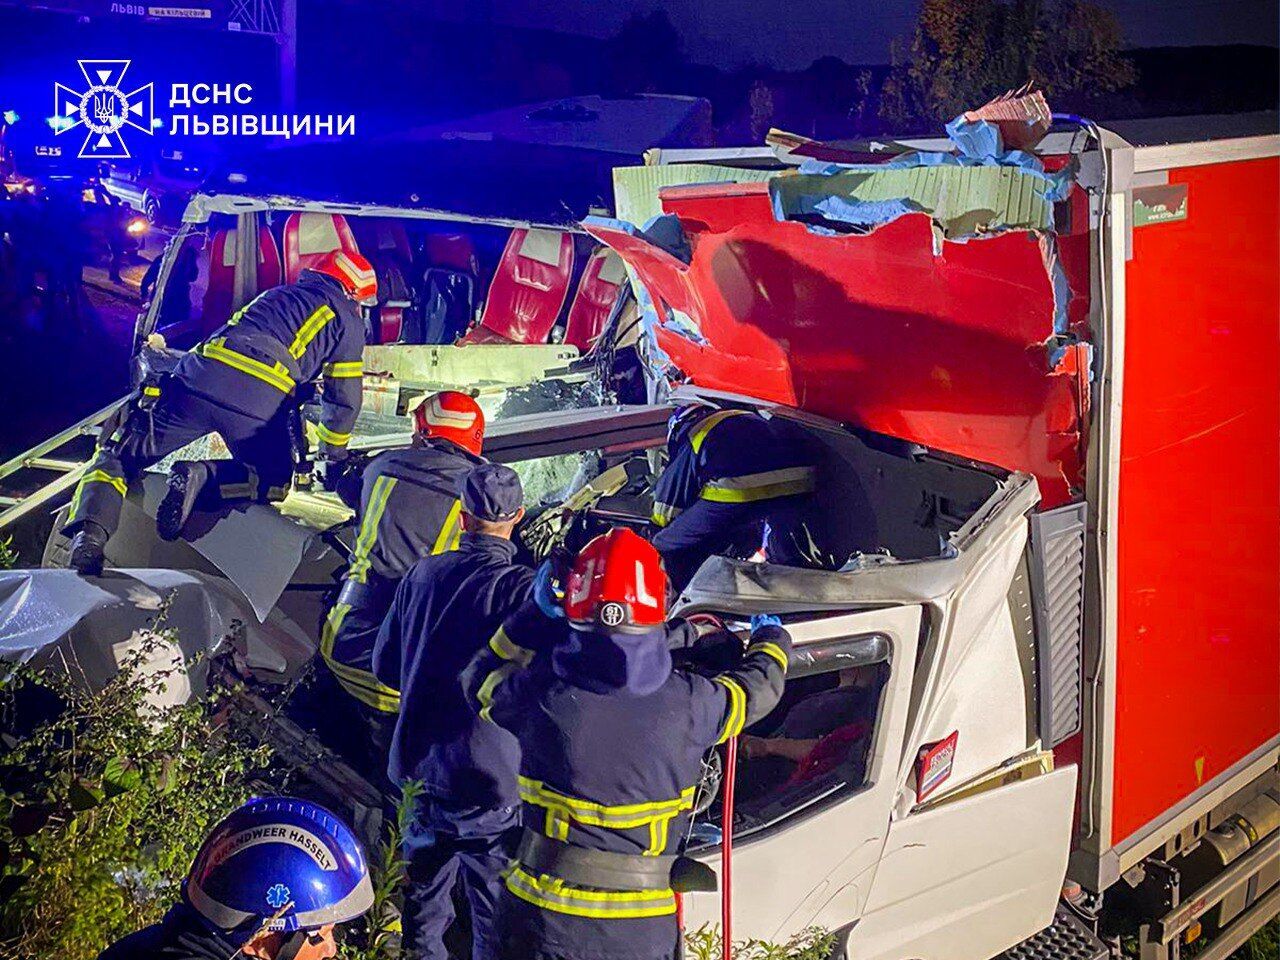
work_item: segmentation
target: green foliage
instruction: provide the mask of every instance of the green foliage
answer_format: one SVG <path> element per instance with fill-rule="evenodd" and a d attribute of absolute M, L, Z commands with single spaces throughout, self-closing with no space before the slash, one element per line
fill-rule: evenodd
<path fill-rule="evenodd" d="M 1252 938 L 1231 955 L 1230 960 L 1274 960 L 1280 956 L 1280 918 L 1275 918 L 1257 932 Z"/>
<path fill-rule="evenodd" d="M 733 960 L 827 960 L 836 946 L 836 935 L 817 927 L 810 927 L 794 935 L 784 943 L 779 944 L 753 939 L 735 942 L 732 949 Z M 718 926 L 706 924 L 685 935 L 686 957 L 690 960 L 720 960 L 722 953 L 722 937 Z"/>
<path fill-rule="evenodd" d="M 269 760 L 269 748 L 252 743 L 220 709 L 218 696 L 168 708 L 153 705 L 181 669 L 181 655 L 173 631 L 163 627 L 164 609 L 121 665 L 118 674 L 101 691 L 89 692 L 63 669 L 39 671 L 19 667 L 2 686 L 8 728 L 27 732 L 5 737 L 0 747 L 0 955 L 91 960 L 109 943 L 160 918 L 179 893 L 179 884 L 209 828 L 250 796 L 250 786 Z"/>
<path fill-rule="evenodd" d="M 1030 80 L 1038 85 L 1050 99 L 1067 95 L 1088 98 L 1130 87 L 1136 80 L 1136 70 L 1120 53 L 1122 35 L 1115 14 L 1087 0 L 924 0 L 914 31 L 906 44 L 894 42 L 893 66 L 882 91 L 881 115 L 901 130 L 946 121 Z"/>
<path fill-rule="evenodd" d="M 8 537 L 0 538 L 0 569 L 13 569 L 18 566 L 19 558 L 17 552 L 12 545 L 12 536 Z"/>
<path fill-rule="evenodd" d="M 387 824 L 386 834 L 374 857 L 370 857 L 370 871 L 374 892 L 374 902 L 368 913 L 353 927 L 363 926 L 363 931 L 348 931 L 339 953 L 340 960 L 392 960 L 400 956 L 398 937 L 401 922 L 396 898 L 405 878 L 406 862 L 401 855 L 404 837 L 413 819 L 418 799 L 423 789 L 421 781 L 408 781 L 403 785 L 394 821 Z"/>

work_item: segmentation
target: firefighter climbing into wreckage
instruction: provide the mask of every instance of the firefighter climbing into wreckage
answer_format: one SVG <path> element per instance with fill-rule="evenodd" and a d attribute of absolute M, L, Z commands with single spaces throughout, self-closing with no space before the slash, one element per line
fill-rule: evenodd
<path fill-rule="evenodd" d="M 668 425 L 668 462 L 656 486 L 652 519 L 658 530 L 653 539 L 675 589 L 682 589 L 705 560 L 716 554 L 736 553 L 745 557 L 762 548 L 770 562 L 793 566 L 838 567 L 855 552 L 873 552 L 877 547 L 876 523 L 872 508 L 856 478 L 843 480 L 840 490 L 827 490 L 825 499 L 837 499 L 842 506 L 838 523 L 824 510 L 813 495 L 818 486 L 820 454 L 815 444 L 796 423 L 748 410 L 693 403 L 678 407 Z"/>
<path fill-rule="evenodd" d="M 322 626 L 320 651 L 327 668 L 317 679 L 320 708 L 316 710 L 316 723 L 326 740 L 379 783 L 385 781 L 387 754 L 400 702 L 399 691 L 379 681 L 371 666 L 376 637 L 402 579 L 420 558 L 456 549 L 462 533 L 462 482 L 473 468 L 486 462 L 481 456 L 485 427 L 484 413 L 473 397 L 457 391 L 443 391 L 425 398 L 413 412 L 413 442 L 406 448 L 386 451 L 369 460 L 359 473 L 347 474 L 333 484 L 340 497 L 357 512 L 357 533 L 353 553 L 339 593 Z"/>
<path fill-rule="evenodd" d="M 576 558 L 560 592 L 547 565 L 539 571 L 532 601 L 513 614 L 462 674 L 463 691 L 481 719 L 514 733 L 521 749 L 519 784 L 524 827 L 515 858 L 506 870 L 495 922 L 496 956 L 505 960 L 646 960 L 680 955 L 672 869 L 686 832 L 705 753 L 769 712 L 782 696 L 791 638 L 775 616 L 756 617 L 745 653 L 735 639 L 737 665 L 709 677 L 673 667 L 666 613 L 667 580 L 658 551 L 636 533 L 619 527 L 590 541 Z"/>
<path fill-rule="evenodd" d="M 285 495 L 294 470 L 290 426 L 300 388 L 320 378 L 322 414 L 317 424 L 319 473 L 344 458 L 361 402 L 364 324 L 357 305 L 375 302 L 377 285 L 372 265 L 361 255 L 334 250 L 292 283 L 264 291 L 201 344 L 180 358 L 171 373 L 146 379 L 137 394 L 103 433 L 104 438 L 73 496 L 65 533 L 72 538 L 69 565 L 86 576 L 102 573 L 105 546 L 118 525 L 123 501 L 130 485 L 144 469 L 206 434 L 218 432 L 232 453 L 231 460 L 181 461 L 170 471 L 167 492 L 156 514 L 161 538 L 176 540 L 196 504 L 213 507 L 225 502 L 280 500 Z"/>

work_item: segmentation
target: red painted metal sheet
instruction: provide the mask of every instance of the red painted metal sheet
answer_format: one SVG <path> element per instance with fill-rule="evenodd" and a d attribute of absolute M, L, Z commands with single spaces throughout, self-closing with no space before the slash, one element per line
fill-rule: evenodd
<path fill-rule="evenodd" d="M 1118 620 L 1113 844 L 1132 835 L 1280 732 L 1280 306 L 1277 184 L 1280 167 L 1274 158 L 1171 171 L 1170 182 L 1188 184 L 1188 219 L 1136 228 L 1128 271 L 1119 495 Z"/>
<path fill-rule="evenodd" d="M 1053 332 L 1053 293 L 1042 244 L 1026 231 L 942 246 L 936 255 L 929 217 L 908 214 L 863 236 L 823 236 L 798 224 L 774 220 L 764 184 L 729 184 L 664 190 L 664 209 L 681 217 L 694 254 L 688 266 L 638 237 L 596 225 L 589 230 L 621 253 L 638 274 L 651 298 L 691 317 L 706 342 L 698 343 L 669 329 L 658 329 L 658 344 L 693 383 L 784 403 L 962 456 L 1035 474 L 1047 506 L 1063 502 L 1082 485 L 1083 443 L 1079 426 L 1087 375 L 1084 350 L 1071 349 L 1054 370 L 1050 369 L 1046 344 Z M 1078 330 L 1087 316 L 1088 239 L 1083 194 L 1078 191 L 1078 228 L 1060 253 L 1074 296 L 1068 313 Z"/>

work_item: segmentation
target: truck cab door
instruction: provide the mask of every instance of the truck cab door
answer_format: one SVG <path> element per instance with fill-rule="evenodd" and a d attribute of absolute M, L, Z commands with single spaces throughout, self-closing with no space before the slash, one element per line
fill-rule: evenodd
<path fill-rule="evenodd" d="M 1076 767 L 1054 770 L 1051 752 L 1040 749 L 1025 613 L 1019 616 L 1014 585 L 1027 550 L 1029 501 L 1023 490 L 980 518 L 960 550 L 965 569 L 957 587 L 932 605 L 929 630 L 920 654 L 912 712 L 886 844 L 860 919 L 848 932 L 847 953 L 862 960 L 986 960 L 1050 924 L 1066 870 L 1076 786 Z"/>
<path fill-rule="evenodd" d="M 734 937 L 779 940 L 806 926 L 823 905 L 838 898 L 850 917 L 857 917 L 868 892 L 887 834 L 908 720 L 922 612 L 921 605 L 906 605 L 820 617 L 787 624 L 795 645 L 787 682 L 792 705 L 801 685 L 829 686 L 841 669 L 878 665 L 882 673 L 873 722 L 861 755 L 844 769 L 834 769 L 803 784 L 779 784 L 753 797 L 754 760 L 740 760 L 733 869 Z M 685 898 L 685 929 L 719 922 L 719 897 L 698 893 Z M 720 872 L 721 859 L 718 847 L 690 853 Z"/>

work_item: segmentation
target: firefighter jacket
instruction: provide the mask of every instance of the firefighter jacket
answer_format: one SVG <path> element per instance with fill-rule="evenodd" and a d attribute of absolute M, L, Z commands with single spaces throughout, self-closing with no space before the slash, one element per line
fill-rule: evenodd
<path fill-rule="evenodd" d="M 525 850 L 585 850 L 621 865 L 670 864 L 685 836 L 705 753 L 771 711 L 782 694 L 791 643 L 788 632 L 772 625 L 756 630 L 736 667 L 711 677 L 673 669 L 666 628 L 634 633 L 577 630 L 548 619 L 529 603 L 508 620 L 462 675 L 463 689 L 480 717 L 514 733 L 522 748 L 519 782 L 525 839 L 505 878 L 506 889 L 530 918 L 530 947 L 567 957 L 660 956 L 674 948 L 676 900 L 665 871 L 657 884 L 582 885 L 526 859 Z"/>
<path fill-rule="evenodd" d="M 415 440 L 411 447 L 381 453 L 366 464 L 361 479 L 358 531 L 352 557 L 338 600 L 329 613 L 321 633 L 321 655 L 344 689 L 367 706 L 386 713 L 396 713 L 400 696 L 395 688 L 379 682 L 370 669 L 373 648 L 381 622 L 391 604 L 399 582 L 420 558 L 450 551 L 457 547 L 461 533 L 461 482 L 469 470 L 485 460 L 446 440 Z"/>
<path fill-rule="evenodd" d="M 529 598 L 534 571 L 515 562 L 516 545 L 505 538 L 464 532 L 458 550 L 418 561 L 399 585 L 393 603 L 379 630 L 373 656 L 373 671 L 383 685 L 400 691 L 400 710 L 390 749 L 388 772 L 393 784 L 418 778 L 435 807 L 458 811 L 515 807 L 519 804 L 516 783 L 519 749 L 513 735 L 495 725 L 481 722 L 465 701 L 458 679 L 463 669 L 488 642 L 506 618 Z"/>
<path fill-rule="evenodd" d="M 322 378 L 320 422 L 316 425 L 322 458 L 342 459 L 361 405 L 364 326 L 356 305 L 346 297 L 338 281 L 313 271 L 304 271 L 297 283 L 270 288 L 234 314 L 227 323 L 180 360 L 173 373 L 194 393 L 249 416 L 267 420 L 300 386 Z"/>
<path fill-rule="evenodd" d="M 698 500 L 729 504 L 747 504 L 813 492 L 816 474 L 812 454 L 794 425 L 742 410 L 721 410 L 706 416 L 673 444 L 668 463 L 656 487 L 653 520 L 660 528 L 668 526 Z"/>

